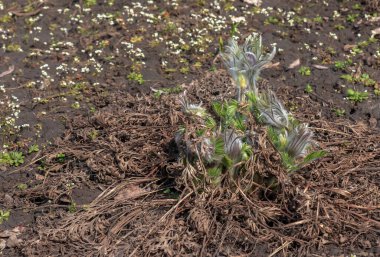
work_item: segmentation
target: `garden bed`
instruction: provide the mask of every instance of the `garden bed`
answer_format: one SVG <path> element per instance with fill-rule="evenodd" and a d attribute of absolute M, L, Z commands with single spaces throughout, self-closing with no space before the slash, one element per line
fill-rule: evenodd
<path fill-rule="evenodd" d="M 0 55 L 0 72 L 8 71 L 0 76 L 1 93 L 2 151 L 23 154 L 0 166 L 0 210 L 11 214 L 0 225 L 0 255 L 9 256 L 255 256 L 337 256 L 354 254 L 358 256 L 379 256 L 379 204 L 380 120 L 379 79 L 380 52 L 378 38 L 379 17 L 375 1 L 264 1 L 260 8 L 240 1 L 221 1 L 217 3 L 202 1 L 144 1 L 127 4 L 122 1 L 77 1 L 48 1 L 43 4 L 2 0 L 0 22 L 3 49 Z M 234 98 L 236 94 L 229 75 L 225 72 L 218 51 L 226 45 L 230 36 L 244 38 L 252 32 L 261 32 L 265 45 L 276 43 L 278 54 L 263 73 L 260 88 L 271 88 L 297 119 L 310 124 L 320 148 L 326 151 L 327 155 L 289 176 L 282 176 L 279 191 L 258 187 L 248 193 L 236 187 L 217 187 L 201 193 L 188 189 L 183 176 L 185 167 L 179 160 L 179 154 L 174 140 L 176 132 L 185 121 L 177 95 L 186 90 L 190 98 L 209 108 L 213 101 Z M 283 170 L 275 151 L 270 145 L 260 144 L 257 151 L 257 170 L 281 176 Z M 263 140 L 267 133 L 258 127 L 256 132 Z M 16 118 L 5 126 L 6 117 Z"/>

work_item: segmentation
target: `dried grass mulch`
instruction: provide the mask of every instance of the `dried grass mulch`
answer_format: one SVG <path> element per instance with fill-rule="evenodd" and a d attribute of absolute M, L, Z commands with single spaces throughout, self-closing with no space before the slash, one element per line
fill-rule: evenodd
<path fill-rule="evenodd" d="M 289 177 L 285 176 L 281 167 L 274 162 L 276 153 L 265 143 L 260 144 L 256 163 L 251 164 L 258 171 L 270 168 L 272 173 L 282 178 L 279 192 L 273 192 L 257 187 L 247 193 L 238 186 L 216 188 L 197 193 L 185 187 L 182 181 L 184 168 L 177 160 L 178 154 L 173 143 L 174 134 L 184 120 L 176 95 L 167 95 L 157 99 L 151 96 L 134 97 L 120 92 L 109 96 L 109 104 L 102 108 L 89 118 L 79 117 L 70 122 L 71 127 L 63 138 L 57 141 L 55 149 L 69 157 L 67 162 L 58 165 L 53 159 L 57 152 L 48 153 L 53 157 L 46 159 L 49 174 L 44 183 L 26 192 L 29 197 L 45 197 L 58 201 L 61 196 L 59 187 L 67 178 L 76 179 L 82 183 L 90 180 L 109 185 L 91 204 L 73 214 L 65 213 L 53 219 L 43 217 L 39 219 L 38 235 L 28 241 L 23 252 L 28 256 L 297 256 L 331 256 L 337 254 L 376 255 L 380 244 L 380 167 L 380 133 L 369 129 L 364 123 L 353 123 L 343 119 L 331 120 L 320 118 L 321 104 L 313 101 L 307 96 L 294 97 L 284 90 L 279 90 L 279 95 L 283 100 L 292 97 L 298 108 L 295 115 L 315 129 L 316 139 L 328 155 Z M 188 94 L 196 101 L 202 101 L 207 106 L 214 100 L 234 95 L 228 75 L 223 72 L 215 72 L 187 86 Z M 176 198 L 176 192 L 162 193 L 168 187 L 177 189 L 180 195 Z"/>

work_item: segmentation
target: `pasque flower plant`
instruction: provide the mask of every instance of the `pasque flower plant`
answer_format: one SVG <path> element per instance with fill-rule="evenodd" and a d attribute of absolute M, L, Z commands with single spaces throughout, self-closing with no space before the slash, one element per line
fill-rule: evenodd
<path fill-rule="evenodd" d="M 224 176 L 229 174 L 232 179 L 245 172 L 245 162 L 253 157 L 255 143 L 250 135 L 256 133 L 249 130 L 247 124 L 252 118 L 267 128 L 269 140 L 281 157 L 283 166 L 289 173 L 297 170 L 314 160 L 325 155 L 324 151 L 311 151 L 312 147 L 317 145 L 313 138 L 313 133 L 307 124 L 300 123 L 288 112 L 272 90 L 267 89 L 260 93 L 257 82 L 261 71 L 274 57 L 276 51 L 275 47 L 268 55 L 263 50 L 261 35 L 253 34 L 246 39 L 243 45 L 239 45 L 236 40 L 230 40 L 229 44 L 221 55 L 225 65 L 232 77 L 237 90 L 237 98 L 213 103 L 213 115 L 199 104 L 192 104 L 188 100 L 185 92 L 179 99 L 183 112 L 193 118 L 193 126 L 183 128 L 176 134 L 176 141 L 179 149 L 183 149 L 184 156 L 187 165 L 195 165 L 200 161 L 206 173 L 199 176 L 214 184 L 220 184 Z M 271 181 L 269 186 L 273 184 L 273 178 Z"/>

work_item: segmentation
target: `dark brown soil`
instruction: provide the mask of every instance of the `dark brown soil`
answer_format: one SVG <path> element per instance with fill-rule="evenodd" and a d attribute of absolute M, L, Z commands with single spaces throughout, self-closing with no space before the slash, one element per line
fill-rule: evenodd
<path fill-rule="evenodd" d="M 24 152 L 25 163 L 18 167 L 0 166 L 0 210 L 11 210 L 11 218 L 0 225 L 0 256 L 305 256 L 380 256 L 380 211 L 379 170 L 380 158 L 380 102 L 375 93 L 380 81 L 380 58 L 375 56 L 379 48 L 378 42 L 362 46 L 361 52 L 352 57 L 352 64 L 342 70 L 334 69 L 334 61 L 344 61 L 352 46 L 367 39 L 380 23 L 364 16 L 379 11 L 373 1 L 321 1 L 264 1 L 262 8 L 275 7 L 267 17 L 261 13 L 253 14 L 253 8 L 240 1 L 230 2 L 237 9 L 228 11 L 228 0 L 218 12 L 208 1 L 180 1 L 178 8 L 166 1 L 154 1 L 156 6 L 147 4 L 146 12 L 162 18 L 156 23 L 147 22 L 147 16 L 136 16 L 134 24 L 129 24 L 123 6 L 133 4 L 118 0 L 111 6 L 102 0 L 88 12 L 80 8 L 84 1 L 47 1 L 42 4 L 19 1 L 2 0 L 5 9 L 0 11 L 0 18 L 13 11 L 12 20 L 0 23 L 1 35 L 6 35 L 0 46 L 19 44 L 24 52 L 0 51 L 0 73 L 15 65 L 14 71 L 0 78 L 0 85 L 4 84 L 7 92 L 0 94 L 0 101 L 15 94 L 20 104 L 19 126 L 28 123 L 30 127 L 2 137 L 0 145 L 9 144 L 8 149 Z M 230 27 L 215 32 L 189 14 L 200 14 L 206 8 L 220 16 L 242 16 L 245 9 L 247 24 L 238 26 L 242 38 L 254 31 L 261 31 L 265 44 L 275 43 L 283 50 L 277 54 L 272 66 L 264 71 L 262 85 L 274 89 L 289 109 L 301 120 L 308 123 L 316 130 L 316 139 L 328 155 L 282 182 L 281 191 L 271 195 L 259 190 L 247 195 L 237 190 L 224 188 L 198 195 L 188 190 L 183 183 L 184 167 L 179 163 L 173 137 L 183 120 L 176 94 L 153 95 L 151 88 L 160 89 L 182 85 L 193 98 L 206 104 L 234 95 L 232 85 L 217 56 L 219 35 L 227 42 Z M 170 22 L 187 30 L 206 28 L 211 41 L 202 45 L 206 49 L 203 53 L 192 47 L 175 56 L 164 42 L 152 44 L 156 31 L 167 41 L 177 42 L 180 37 L 177 29 L 171 30 Z M 141 36 L 134 45 L 143 50 L 145 67 L 135 68 L 136 61 L 124 51 L 116 51 L 124 41 L 129 42 Z M 359 77 L 366 72 L 377 84 L 368 87 L 357 82 L 349 83 L 340 78 L 344 73 Z M 347 87 L 369 92 L 369 99 L 356 103 L 345 99 Z M 280 174 L 282 169 L 270 161 L 271 149 L 263 147 L 257 167 L 270 167 Z M 299 17 L 310 19 L 290 27 L 281 13 L 293 10 Z M 98 73 L 89 63 L 94 49 L 102 50 L 101 54 L 93 56 L 103 69 Z M 91 21 L 95 16 L 111 13 L 115 15 L 113 26 L 107 19 L 97 23 Z M 127 78 L 131 71 L 141 72 L 145 81 L 142 85 Z M 56 73 L 54 69 L 64 63 L 72 69 L 66 73 Z M 299 73 L 300 66 L 311 67 L 311 76 L 304 76 Z M 49 68 L 49 79 L 43 76 L 40 67 L 47 64 Z M 27 153 L 31 144 L 39 144 L 40 150 L 35 153 Z M 60 41 L 74 44 L 56 46 L 60 50 L 50 50 L 51 46 Z M 288 66 L 298 58 L 301 64 L 293 69 Z M 347 16 L 358 14 L 354 22 L 347 22 Z M 270 17 L 275 17 L 282 22 L 267 23 Z M 313 92 L 305 93 L 306 84 L 312 85 Z M 332 19 L 334 11 L 340 11 L 340 18 Z M 34 27 L 41 27 L 41 32 L 30 34 Z M 79 71 L 88 66 L 92 69 L 89 73 Z M 9 115 L 7 109 L 1 109 L 1 116 Z M 31 19 L 41 14 L 41 18 L 31 24 Z M 342 31 L 335 28 L 338 24 L 344 24 Z M 161 65 L 164 59 L 169 64 L 166 68 Z M 336 110 L 340 110 L 343 117 L 338 117 Z M 66 13 L 57 10 L 68 8 Z M 75 21 L 76 15 L 83 23 Z M 352 8 L 359 3 L 360 9 Z"/>

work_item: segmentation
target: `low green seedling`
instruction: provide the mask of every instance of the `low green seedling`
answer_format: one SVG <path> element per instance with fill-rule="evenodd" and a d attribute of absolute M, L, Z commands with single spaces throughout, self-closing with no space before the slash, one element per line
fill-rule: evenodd
<path fill-rule="evenodd" d="M 356 91 L 352 89 L 348 89 L 347 92 L 347 98 L 351 101 L 356 102 L 354 103 L 362 102 L 368 99 L 368 92 L 362 92 Z"/>
<path fill-rule="evenodd" d="M 352 60 L 350 59 L 348 59 L 344 61 L 335 61 L 334 64 L 334 68 L 337 70 L 344 70 L 349 66 L 352 64 Z"/>
<path fill-rule="evenodd" d="M 56 156 L 56 160 L 61 163 L 64 163 L 65 161 L 66 156 L 65 155 L 64 153 L 58 153 Z"/>
<path fill-rule="evenodd" d="M 272 25 L 276 25 L 280 23 L 280 21 L 277 17 L 271 16 L 269 16 L 264 22 L 265 25 L 272 24 Z"/>
<path fill-rule="evenodd" d="M 344 74 L 340 76 L 340 78 L 345 80 L 350 83 L 354 83 L 355 81 L 355 77 L 354 79 L 353 75 L 349 74 Z"/>
<path fill-rule="evenodd" d="M 14 166 L 16 167 L 24 163 L 24 156 L 22 152 L 16 151 L 12 151 L 10 152 L 6 152 L 0 153 L 0 164 L 6 164 L 10 166 Z"/>
<path fill-rule="evenodd" d="M 71 213 L 75 213 L 77 210 L 77 204 L 75 202 L 71 202 L 69 206 L 68 207 L 68 211 Z"/>
<path fill-rule="evenodd" d="M 345 29 L 345 26 L 341 25 L 342 24 L 338 24 L 334 26 L 335 29 L 340 31 Z"/>
<path fill-rule="evenodd" d="M 21 183 L 17 185 L 17 188 L 22 191 L 27 189 L 28 187 L 28 185 L 24 183 Z"/>
<path fill-rule="evenodd" d="M 0 224 L 4 223 L 3 222 L 8 220 L 10 216 L 10 212 L 9 210 L 5 211 L 6 210 L 0 210 Z"/>
<path fill-rule="evenodd" d="M 83 3 L 86 8 L 89 8 L 96 5 L 97 4 L 97 0 L 84 0 L 84 1 Z"/>
<path fill-rule="evenodd" d="M 131 72 L 128 76 L 127 78 L 131 81 L 137 82 L 140 86 L 141 85 L 146 81 L 143 79 L 143 75 L 140 73 L 135 72 Z"/>
<path fill-rule="evenodd" d="M 353 23 L 354 23 L 358 17 L 360 15 L 358 14 L 349 14 L 346 19 L 348 21 L 346 22 Z"/>
<path fill-rule="evenodd" d="M 340 108 L 336 108 L 335 110 L 334 108 L 334 112 L 337 117 L 341 117 L 345 115 L 346 113 L 346 111 L 345 110 Z"/>
<path fill-rule="evenodd" d="M 317 23 L 323 23 L 323 18 L 319 15 L 314 18 L 313 19 L 314 22 Z"/>
<path fill-rule="evenodd" d="M 311 93 L 313 92 L 313 87 L 309 84 L 307 84 L 305 88 L 305 92 L 310 94 Z"/>
<path fill-rule="evenodd" d="M 310 68 L 306 66 L 302 66 L 298 71 L 301 75 L 306 76 L 310 76 L 311 74 L 311 70 Z"/>
<path fill-rule="evenodd" d="M 365 86 L 372 86 L 376 85 L 376 81 L 371 78 L 370 78 L 369 74 L 365 73 L 364 73 L 360 76 L 359 81 Z"/>
<path fill-rule="evenodd" d="M 344 74 L 339 77 L 345 80 L 350 83 L 359 83 L 363 85 L 364 86 L 374 86 L 376 85 L 376 81 L 371 78 L 369 74 L 365 73 L 362 73 L 360 77 L 356 77 L 356 78 L 351 74 Z"/>
<path fill-rule="evenodd" d="M 39 150 L 39 146 L 36 144 L 34 144 L 30 146 L 28 152 L 30 154 L 34 152 L 38 152 Z"/>

